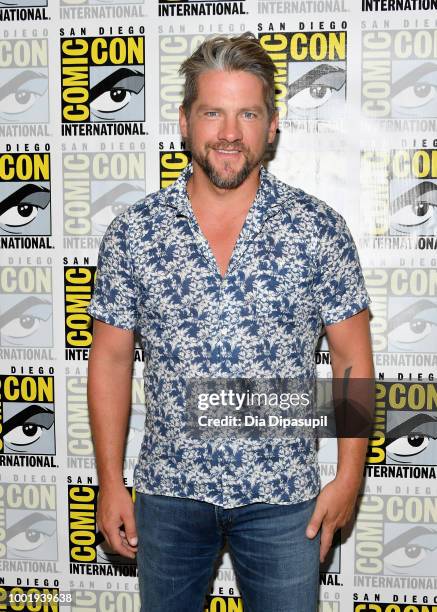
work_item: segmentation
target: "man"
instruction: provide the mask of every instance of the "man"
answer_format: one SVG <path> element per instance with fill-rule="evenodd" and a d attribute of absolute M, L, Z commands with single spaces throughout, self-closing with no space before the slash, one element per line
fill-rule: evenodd
<path fill-rule="evenodd" d="M 335 532 L 351 517 L 362 476 L 366 439 L 340 440 L 337 477 L 320 492 L 315 442 L 300 438 L 238 440 L 219 436 L 206 441 L 186 434 L 187 382 L 192 379 L 245 377 L 249 378 L 314 377 L 314 351 L 323 321 L 326 327 L 334 376 L 373 377 L 367 307 L 368 299 L 353 241 L 342 217 L 327 205 L 278 181 L 260 165 L 267 146 L 275 140 L 278 123 L 274 102 L 274 65 L 251 34 L 232 38 L 219 37 L 207 40 L 182 66 L 186 93 L 180 111 L 180 129 L 191 150 L 193 162 L 173 185 L 130 207 L 110 224 L 101 247 L 95 291 L 89 311 L 94 318 L 93 345 L 89 362 L 89 407 L 99 478 L 98 526 L 114 550 L 131 558 L 137 554 L 143 612 L 175 611 L 200 612 L 217 556 L 226 538 L 246 610 L 253 612 L 312 612 L 316 609 L 319 555 L 324 560 Z M 134 476 L 136 494 L 135 511 L 122 479 L 122 459 L 129 412 L 134 330 L 139 334 L 144 350 L 146 411 L 145 434 Z"/>

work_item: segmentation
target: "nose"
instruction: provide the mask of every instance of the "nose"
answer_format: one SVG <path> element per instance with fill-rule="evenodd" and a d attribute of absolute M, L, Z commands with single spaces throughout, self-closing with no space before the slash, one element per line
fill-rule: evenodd
<path fill-rule="evenodd" d="M 221 121 L 218 136 L 220 140 L 225 140 L 229 142 L 233 142 L 238 141 L 242 139 L 242 133 L 240 124 L 238 116 L 233 114 L 224 114 Z"/>

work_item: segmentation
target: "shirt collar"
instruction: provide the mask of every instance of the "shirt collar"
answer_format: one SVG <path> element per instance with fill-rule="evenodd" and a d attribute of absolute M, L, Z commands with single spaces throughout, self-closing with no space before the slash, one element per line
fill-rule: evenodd
<path fill-rule="evenodd" d="M 278 207 L 282 205 L 277 179 L 261 165 L 260 172 L 260 182 L 255 199 L 250 209 L 253 223 L 260 225 L 269 217 L 276 213 Z M 165 201 L 166 205 L 174 209 L 176 213 L 185 216 L 192 217 L 193 214 L 186 187 L 189 179 L 192 173 L 192 163 L 190 163 L 181 173 L 176 181 L 165 190 Z"/>

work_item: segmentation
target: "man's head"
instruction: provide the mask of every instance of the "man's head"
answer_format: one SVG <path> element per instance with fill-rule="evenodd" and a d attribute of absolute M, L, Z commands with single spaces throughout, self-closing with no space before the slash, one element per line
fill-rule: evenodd
<path fill-rule="evenodd" d="M 277 125 L 277 114 L 275 110 L 274 83 L 275 66 L 252 33 L 230 38 L 220 36 L 206 40 L 182 65 L 180 71 L 185 77 L 184 99 L 180 109 L 180 123 L 182 136 L 187 139 L 195 162 L 215 186 L 222 189 L 232 189 L 238 187 L 256 169 L 263 157 L 268 143 L 274 142 Z"/>

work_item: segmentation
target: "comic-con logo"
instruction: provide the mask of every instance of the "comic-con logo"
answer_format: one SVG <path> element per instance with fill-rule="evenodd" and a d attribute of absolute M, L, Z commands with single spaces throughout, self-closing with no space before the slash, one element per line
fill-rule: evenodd
<path fill-rule="evenodd" d="M 347 31 L 300 32 L 261 32 L 259 36 L 260 44 L 270 56 L 276 67 L 275 82 L 275 92 L 276 106 L 281 120 L 338 120 L 344 113 L 346 97 L 347 55 Z"/>
<path fill-rule="evenodd" d="M 100 37 L 78 37 L 61 39 L 61 68 L 62 110 L 63 134 L 70 134 L 71 130 L 64 129 L 66 124 L 75 125 L 93 123 L 104 123 L 145 122 L 145 105 L 144 86 L 145 82 L 144 65 L 144 36 L 126 36 L 110 37 L 102 36 Z M 85 135 L 94 131 L 84 130 Z"/>
<path fill-rule="evenodd" d="M 0 346 L 7 347 L 53 347 L 52 305 L 52 270 L 50 266 L 6 266 L 0 269 Z"/>
<path fill-rule="evenodd" d="M 233 596 L 213 595 L 209 595 L 206 599 L 204 610 L 204 612 L 243 612 L 243 600 L 239 597 Z"/>
<path fill-rule="evenodd" d="M 5 39 L 0 42 L 0 123 L 7 124 L 30 124 L 48 123 L 49 119 L 48 68 L 48 43 L 46 38 L 35 38 L 33 39 Z"/>
<path fill-rule="evenodd" d="M 379 603 L 368 601 L 364 602 L 356 601 L 354 604 L 353 612 L 425 612 L 432 611 L 435 607 L 433 604 L 430 608 L 427 605 L 403 603 L 396 603 L 395 601 L 387 602 L 377 602 Z M 428 600 L 427 596 L 422 596 L 425 604 Z"/>
<path fill-rule="evenodd" d="M 87 266 L 64 266 L 64 292 L 65 304 L 64 308 L 65 322 L 65 333 L 66 359 L 78 355 L 77 349 L 86 349 L 90 348 L 92 341 L 92 318 L 87 312 L 94 286 L 94 279 L 96 270 L 96 266 Z M 67 349 L 75 349 L 72 353 Z"/>
<path fill-rule="evenodd" d="M 64 217 L 64 236 L 102 236 L 112 219 L 123 211 L 130 205 L 145 197 L 145 156 L 144 152 L 130 152 L 63 153 L 63 163 Z"/>
<path fill-rule="evenodd" d="M 369 118 L 420 118 L 437 117 L 437 49 L 433 30 L 412 30 L 380 30 L 364 31 L 362 35 L 362 113 Z"/>
<path fill-rule="evenodd" d="M 421 476 L 421 470 L 411 470 L 412 466 L 437 466 L 437 387 L 435 383 L 425 382 L 377 381 L 375 388 L 375 416 L 373 433 L 369 441 L 369 446 L 367 456 L 367 463 L 371 466 L 390 465 L 399 468 L 381 471 L 389 473 L 390 477 L 403 476 L 409 476 L 416 477 Z M 373 470 L 371 475 L 380 475 L 381 470 Z M 431 474 L 424 470 L 424 474 L 431 477 Z"/>
<path fill-rule="evenodd" d="M 415 576 L 433 576 L 437 549 L 437 497 L 428 497 L 393 495 L 375 495 L 369 494 L 361 498 L 355 526 L 355 573 L 370 575 Z"/>
<path fill-rule="evenodd" d="M 159 0 L 159 16 L 177 17 L 196 16 L 212 16 L 237 15 L 246 14 L 245 7 L 245 0 L 234 1 L 212 0 Z"/>
<path fill-rule="evenodd" d="M 406 150 L 376 151 L 363 151 L 361 155 L 361 199 L 362 217 L 368 221 L 367 231 L 371 234 L 378 235 L 413 236 L 437 236 L 437 149 Z"/>
<path fill-rule="evenodd" d="M 82 588 L 78 589 L 73 587 L 71 590 L 71 608 L 73 612 L 89 612 L 93 610 L 101 612 L 112 612 L 119 611 L 140 612 L 141 603 L 140 602 L 140 596 L 138 592 L 96 589 L 86 589 Z"/>
<path fill-rule="evenodd" d="M 181 63 L 191 55 L 205 39 L 205 35 L 200 34 L 198 35 L 163 35 L 159 37 L 159 67 L 160 73 L 159 77 L 160 97 L 160 120 L 163 122 L 177 122 L 179 115 L 179 107 L 183 98 L 183 77 L 178 73 Z"/>
<path fill-rule="evenodd" d="M 2 483 L 0 487 L 0 559 L 40 560 L 53 561 L 58 559 L 56 503 L 56 485 L 46 484 Z"/>
<path fill-rule="evenodd" d="M 51 236 L 51 211 L 50 204 L 51 200 L 50 177 L 50 153 L 46 152 L 42 153 L 37 152 L 33 153 L 0 153 L 0 236 Z"/>
<path fill-rule="evenodd" d="M 80 568 L 76 565 L 93 563 L 124 565 L 133 565 L 133 574 L 135 577 L 135 561 L 122 556 L 112 550 L 106 542 L 102 533 L 97 529 L 96 516 L 98 486 L 86 484 L 69 484 L 68 489 L 69 535 L 69 545 L 70 567 L 71 573 L 80 573 Z M 129 491 L 135 499 L 134 491 L 131 487 L 126 487 Z"/>
<path fill-rule="evenodd" d="M 54 400 L 54 376 L 0 375 L 0 453 L 4 454 L 37 455 L 55 455 L 55 423 Z"/>
<path fill-rule="evenodd" d="M 160 150 L 159 157 L 160 155 L 160 189 L 165 188 L 172 184 L 191 161 L 191 153 L 188 151 Z"/>
<path fill-rule="evenodd" d="M 436 315 L 437 311 L 437 271 L 433 268 L 396 268 L 372 269 L 368 268 L 363 270 L 367 288 L 372 299 L 372 316 L 371 326 L 373 350 L 377 352 L 391 352 L 400 354 L 399 363 L 403 353 L 431 353 L 435 352 L 437 337 Z"/>

